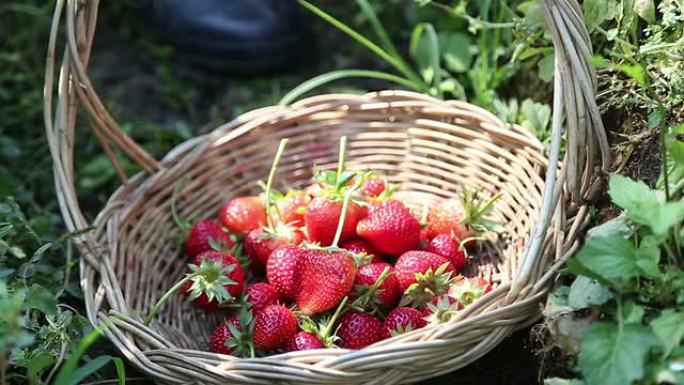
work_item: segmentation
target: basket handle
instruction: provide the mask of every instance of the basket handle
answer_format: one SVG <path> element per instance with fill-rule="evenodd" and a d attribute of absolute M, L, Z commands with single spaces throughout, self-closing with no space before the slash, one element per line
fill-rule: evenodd
<path fill-rule="evenodd" d="M 526 251 L 515 283 L 522 285 L 526 283 L 539 262 L 544 239 L 553 213 L 558 205 L 565 188 L 573 203 L 580 203 L 594 197 L 610 163 L 608 143 L 595 99 L 596 89 L 596 74 L 590 62 L 592 51 L 589 35 L 583 20 L 582 10 L 577 0 L 541 0 L 541 7 L 553 40 L 555 51 L 555 67 L 551 150 L 540 217 Z M 148 173 L 162 169 L 162 165 L 126 134 L 110 115 L 94 88 L 87 71 L 95 30 L 99 0 L 57 0 L 50 33 L 46 63 L 44 102 L 44 117 L 49 147 L 54 164 L 55 183 L 60 207 L 68 229 L 74 231 L 88 227 L 76 198 L 73 170 L 73 156 L 77 105 L 82 106 L 97 138 L 115 166 L 120 177 L 126 180 L 110 142 Z M 58 31 L 63 16 L 66 21 L 66 44 L 60 68 L 56 102 L 52 101 L 55 88 L 54 76 Z M 567 128 L 566 155 L 560 175 L 558 169 L 563 122 Z"/>
<path fill-rule="evenodd" d="M 535 224 L 530 240 L 527 244 L 519 270 L 511 289 L 511 295 L 517 295 L 526 286 L 530 284 L 535 271 L 541 263 L 542 251 L 553 214 L 560 204 L 581 204 L 596 197 L 610 166 L 610 152 L 607 138 L 596 101 L 596 73 L 590 61 L 593 54 L 590 37 L 583 16 L 582 9 L 576 0 L 541 0 L 541 8 L 553 41 L 555 58 L 552 135 L 542 203 L 539 218 Z M 567 132 L 565 157 L 560 175 L 558 175 L 560 150 L 564 119 Z M 561 264 L 555 264 L 544 276 L 548 278 Z M 561 197 L 569 195 L 570 202 L 561 201 Z"/>

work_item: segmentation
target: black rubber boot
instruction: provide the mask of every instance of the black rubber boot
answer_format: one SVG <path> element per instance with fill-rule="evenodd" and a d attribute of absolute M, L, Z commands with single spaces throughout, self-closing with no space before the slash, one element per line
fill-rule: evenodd
<path fill-rule="evenodd" d="M 179 54 L 194 63 L 214 69 L 242 75 L 272 72 L 292 67 L 310 58 L 312 39 L 297 3 L 291 0 L 154 0 L 154 16 L 162 33 L 177 49 Z"/>

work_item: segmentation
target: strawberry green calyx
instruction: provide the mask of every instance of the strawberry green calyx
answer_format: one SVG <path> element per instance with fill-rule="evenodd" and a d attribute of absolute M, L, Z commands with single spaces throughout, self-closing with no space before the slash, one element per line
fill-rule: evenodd
<path fill-rule="evenodd" d="M 389 266 L 387 266 L 373 284 L 367 287 L 368 288 L 363 288 L 361 293 L 359 293 L 359 297 L 355 300 L 351 306 L 356 309 L 362 311 L 367 308 L 370 303 L 375 302 L 378 295 L 383 291 L 380 288 L 388 277 L 392 274 Z"/>
<path fill-rule="evenodd" d="M 273 161 L 269 174 L 266 185 L 265 192 L 266 195 L 265 200 L 265 206 L 267 222 L 269 228 L 274 228 L 274 223 L 273 216 L 271 208 L 272 200 L 271 198 L 272 184 L 283 153 L 287 144 L 288 140 L 287 138 L 282 138 L 280 142 Z"/>
<path fill-rule="evenodd" d="M 401 301 L 400 306 L 405 306 L 410 305 L 418 308 L 426 305 L 429 301 L 435 297 L 448 292 L 451 284 L 457 278 L 452 278 L 452 273 L 445 270 L 449 267 L 449 263 L 444 263 L 435 270 L 429 269 L 424 273 L 415 273 L 416 281 L 407 288 Z"/>
<path fill-rule="evenodd" d="M 430 301 L 426 306 L 430 314 L 423 319 L 432 324 L 437 323 L 442 323 L 450 321 L 457 313 L 459 309 L 458 301 L 455 300 L 448 295 L 441 295 L 434 303 Z"/>
<path fill-rule="evenodd" d="M 464 213 L 462 223 L 472 229 L 479 235 L 486 232 L 502 233 L 503 227 L 497 222 L 487 219 L 486 216 L 492 211 L 494 203 L 500 198 L 502 194 L 498 193 L 488 199 L 482 198 L 478 192 L 473 192 L 463 187 L 461 196 Z M 481 237 L 473 237 L 477 240 L 481 240 Z"/>
<path fill-rule="evenodd" d="M 233 285 L 237 283 L 226 276 L 236 268 L 236 265 L 222 266 L 220 262 L 209 260 L 202 260 L 200 266 L 192 264 L 188 265 L 191 272 L 171 287 L 156 303 L 145 318 L 144 323 L 147 326 L 168 300 L 182 288 L 188 282 L 192 282 L 189 290 L 191 299 L 195 299 L 204 293 L 210 301 L 216 299 L 219 303 L 233 300 L 233 298 L 224 285 Z"/>
<path fill-rule="evenodd" d="M 348 310 L 347 303 L 349 298 L 345 296 L 340 303 L 333 314 L 322 318 L 317 324 L 310 317 L 303 317 L 303 321 L 301 326 L 303 330 L 312 333 L 327 347 L 332 347 L 339 338 L 335 335 L 334 330 L 335 325 L 340 316 Z"/>
<path fill-rule="evenodd" d="M 228 327 L 232 335 L 225 343 L 228 348 L 233 350 L 234 354 L 244 357 L 254 358 L 256 354 L 253 342 L 253 338 L 254 318 L 252 313 L 248 306 L 243 306 L 240 310 L 239 314 L 240 322 L 240 329 L 239 329 L 229 322 Z"/>

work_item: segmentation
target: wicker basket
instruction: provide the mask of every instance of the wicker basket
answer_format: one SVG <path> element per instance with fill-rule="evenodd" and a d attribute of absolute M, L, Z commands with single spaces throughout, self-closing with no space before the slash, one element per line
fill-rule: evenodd
<path fill-rule="evenodd" d="M 58 0 L 50 37 L 46 71 L 45 120 L 60 207 L 68 230 L 94 229 L 77 236 L 81 259 L 81 277 L 88 318 L 95 325 L 111 320 L 105 333 L 131 363 L 160 383 L 260 384 L 281 383 L 324 384 L 407 384 L 461 368 L 488 352 L 510 333 L 539 319 L 540 305 L 560 264 L 578 248 L 578 237 L 588 220 L 586 203 L 596 192 L 609 163 L 607 142 L 595 101 L 595 75 L 588 61 L 592 47 L 576 0 L 541 0 L 556 50 L 552 146 L 547 157 L 540 142 L 522 128 L 509 126 L 487 111 L 463 102 L 445 102 L 405 91 L 386 91 L 363 95 L 332 94 L 309 98 L 290 106 L 274 106 L 252 111 L 210 133 L 182 143 L 158 162 L 127 136 L 107 112 L 86 73 L 95 29 L 98 1 Z M 380 342 L 362 350 L 324 349 L 245 359 L 208 353 L 207 338 L 219 319 L 198 310 L 176 297 L 150 327 L 142 325 L 141 317 L 167 288 L 182 275 L 186 263 L 171 240 L 177 231 L 171 216 L 170 197 L 180 178 L 190 179 L 180 191 L 178 203 L 183 216 L 211 217 L 229 197 L 258 192 L 254 181 L 265 178 L 279 138 L 290 137 L 278 178 L 302 186 L 311 178 L 311 166 L 333 167 L 337 156 L 337 141 L 342 134 L 350 137 L 349 168 L 371 167 L 387 174 L 391 181 L 401 184 L 400 195 L 414 206 L 432 198 L 453 196 L 461 184 L 503 192 L 492 216 L 508 225 L 504 234 L 490 242 L 467 274 L 484 276 L 497 282 L 497 288 L 461 313 L 451 322 L 421 329 Z M 113 161 L 123 182 L 91 224 L 80 210 L 74 187 L 73 158 L 76 116 L 81 108 L 106 152 L 115 161 L 113 145 L 141 166 L 143 171 L 128 179 L 117 162 Z M 64 22 L 66 41 L 58 81 L 55 85 L 55 56 L 59 27 Z M 559 150 L 564 126 L 567 134 L 565 166 L 559 167 Z"/>

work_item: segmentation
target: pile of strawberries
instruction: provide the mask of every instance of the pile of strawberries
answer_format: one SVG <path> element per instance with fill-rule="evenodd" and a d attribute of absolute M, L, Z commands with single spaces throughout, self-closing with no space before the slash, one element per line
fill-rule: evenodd
<path fill-rule="evenodd" d="M 232 199 L 221 209 L 217 220 L 207 219 L 196 222 L 187 233 L 185 252 L 192 262 L 187 275 L 170 290 L 189 297 L 194 305 L 209 312 L 225 311 L 231 314 L 216 327 L 210 341 L 210 349 L 217 353 L 250 356 L 288 351 L 336 347 L 358 349 L 395 335 L 445 321 L 492 289 L 490 282 L 480 278 L 466 278 L 460 275 L 470 259 L 467 252 L 477 246 L 483 232 L 493 230 L 493 225 L 483 217 L 490 211 L 495 198 L 485 201 L 468 192 L 458 199 L 446 199 L 424 209 L 419 219 L 399 200 L 392 197 L 394 189 L 381 175 L 370 171 L 354 172 L 344 170 L 346 138 L 341 141 L 338 171 L 316 171 L 313 183 L 304 190 L 291 190 L 284 194 L 274 191 L 271 186 L 287 140 L 281 142 L 263 194 L 259 196 L 243 196 Z M 161 300 L 147 318 L 148 323 L 163 304 Z"/>

